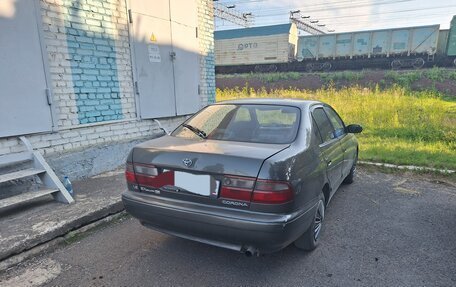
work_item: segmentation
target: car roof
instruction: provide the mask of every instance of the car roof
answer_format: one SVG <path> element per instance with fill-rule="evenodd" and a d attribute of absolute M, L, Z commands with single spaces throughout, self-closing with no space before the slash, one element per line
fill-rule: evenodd
<path fill-rule="evenodd" d="M 303 108 L 307 108 L 315 104 L 323 104 L 322 102 L 311 100 L 298 99 L 284 98 L 247 98 L 243 99 L 240 99 L 224 101 L 215 103 L 216 105 L 219 104 L 253 104 L 276 105 L 286 105 L 299 107 Z"/>

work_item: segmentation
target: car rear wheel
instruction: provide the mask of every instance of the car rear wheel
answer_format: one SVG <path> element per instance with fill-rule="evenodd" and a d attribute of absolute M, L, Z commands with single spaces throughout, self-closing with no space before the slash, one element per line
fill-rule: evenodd
<path fill-rule="evenodd" d="M 352 169 L 351 167 L 350 172 L 344 180 L 343 183 L 348 184 L 350 184 L 354 182 L 354 179 L 356 171 L 356 166 L 358 157 L 357 154 L 353 164 Z"/>
<path fill-rule="evenodd" d="M 293 243 L 298 248 L 307 251 L 311 251 L 315 249 L 318 245 L 323 225 L 324 216 L 325 212 L 325 199 L 322 193 L 320 196 L 312 223 L 306 232 Z"/>

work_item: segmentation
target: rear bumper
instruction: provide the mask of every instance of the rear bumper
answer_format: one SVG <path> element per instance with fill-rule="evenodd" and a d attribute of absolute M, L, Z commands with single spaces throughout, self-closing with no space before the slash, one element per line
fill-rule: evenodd
<path fill-rule="evenodd" d="M 122 198 L 126 211 L 136 218 L 144 225 L 162 232 L 189 239 L 217 246 L 239 251 L 252 250 L 259 253 L 271 253 L 282 249 L 297 239 L 310 225 L 314 215 L 315 207 L 291 214 L 268 214 L 238 210 L 231 208 L 193 204 L 177 200 L 136 192 L 127 191 L 122 194 Z"/>

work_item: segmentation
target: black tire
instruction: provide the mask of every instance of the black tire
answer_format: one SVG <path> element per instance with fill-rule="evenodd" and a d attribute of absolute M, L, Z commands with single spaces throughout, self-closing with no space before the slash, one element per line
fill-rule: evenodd
<path fill-rule="evenodd" d="M 313 63 L 308 63 L 305 65 L 306 71 L 307 72 L 309 72 L 310 73 L 314 71 L 314 67 Z"/>
<path fill-rule="evenodd" d="M 391 62 L 391 67 L 393 70 L 397 70 L 401 68 L 402 66 L 402 64 L 400 60 L 396 59 Z"/>
<path fill-rule="evenodd" d="M 269 65 L 267 70 L 269 71 L 267 72 L 276 72 L 277 70 L 277 66 L 273 64 L 271 64 L 272 65 Z"/>
<path fill-rule="evenodd" d="M 330 71 L 332 67 L 332 66 L 330 62 L 327 62 L 323 63 L 323 64 L 321 69 L 326 72 Z"/>
<path fill-rule="evenodd" d="M 343 183 L 348 184 L 350 184 L 354 182 L 354 178 L 356 173 L 356 166 L 358 158 L 358 155 L 356 155 L 356 157 L 354 161 L 353 165 L 350 170 L 350 172 L 347 176 L 343 181 Z"/>
<path fill-rule="evenodd" d="M 413 62 L 412 64 L 413 68 L 418 69 L 419 69 L 423 67 L 425 63 L 424 59 L 420 58 L 416 58 Z"/>
<path fill-rule="evenodd" d="M 319 200 L 317 204 L 317 209 L 316 209 L 314 217 L 310 226 L 293 244 L 298 248 L 307 251 L 311 251 L 315 249 L 318 245 L 323 225 L 325 209 L 325 199 L 323 195 L 324 194 L 320 194 Z"/>

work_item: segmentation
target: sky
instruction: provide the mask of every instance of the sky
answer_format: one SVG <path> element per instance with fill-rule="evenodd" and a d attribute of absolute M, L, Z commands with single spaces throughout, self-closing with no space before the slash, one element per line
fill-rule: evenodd
<path fill-rule="evenodd" d="M 290 11 L 300 10 L 302 16 L 310 16 L 307 21 L 313 20 L 324 26 L 320 28 L 337 32 L 383 29 L 440 24 L 440 29 L 448 29 L 451 19 L 456 13 L 456 0 L 219 0 L 216 2 L 225 5 L 235 5 L 235 10 L 244 13 L 251 12 L 254 16 L 254 26 L 264 26 L 284 23 L 288 23 Z M 234 29 L 242 27 L 216 17 L 216 30 Z"/>

